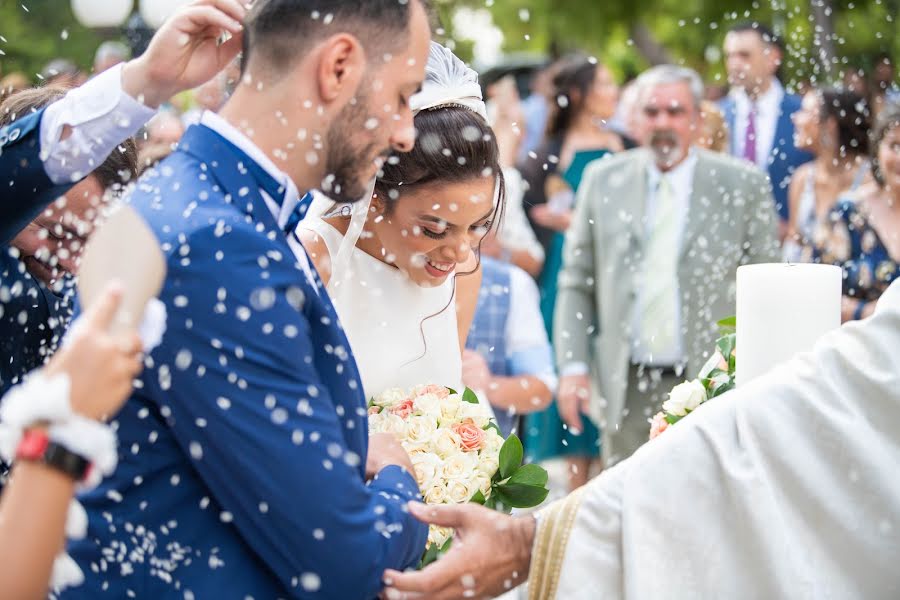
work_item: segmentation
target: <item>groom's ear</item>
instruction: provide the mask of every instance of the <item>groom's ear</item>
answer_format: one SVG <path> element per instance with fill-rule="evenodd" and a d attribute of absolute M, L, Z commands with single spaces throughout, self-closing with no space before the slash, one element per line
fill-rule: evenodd
<path fill-rule="evenodd" d="M 343 33 L 328 38 L 322 45 L 318 66 L 317 77 L 320 96 L 325 105 L 338 102 L 342 105 L 356 95 L 366 67 L 366 58 L 362 45 L 356 37 L 349 34 Z"/>

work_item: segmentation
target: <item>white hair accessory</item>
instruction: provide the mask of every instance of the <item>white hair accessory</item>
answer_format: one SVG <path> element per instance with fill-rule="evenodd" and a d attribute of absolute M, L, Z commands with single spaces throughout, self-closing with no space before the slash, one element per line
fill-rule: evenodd
<path fill-rule="evenodd" d="M 435 42 L 431 42 L 430 51 L 426 68 L 426 76 L 421 90 L 411 98 L 410 105 L 414 114 L 424 110 L 429 110 L 449 106 L 461 106 L 475 112 L 487 121 L 487 112 L 477 74 L 447 48 Z"/>

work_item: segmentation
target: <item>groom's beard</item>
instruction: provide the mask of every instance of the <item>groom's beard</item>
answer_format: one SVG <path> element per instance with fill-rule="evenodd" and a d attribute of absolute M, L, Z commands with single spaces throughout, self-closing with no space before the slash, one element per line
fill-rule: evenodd
<path fill-rule="evenodd" d="M 338 116 L 326 135 L 327 152 L 326 161 L 326 176 L 321 189 L 333 200 L 340 203 L 351 203 L 360 200 L 368 191 L 368 184 L 375 174 L 374 161 L 380 157 L 388 157 L 390 149 L 378 149 L 376 142 L 370 142 L 360 149 L 354 147 L 351 140 L 362 132 L 367 131 L 366 127 L 368 99 L 360 97 L 355 105 L 347 105 Z"/>

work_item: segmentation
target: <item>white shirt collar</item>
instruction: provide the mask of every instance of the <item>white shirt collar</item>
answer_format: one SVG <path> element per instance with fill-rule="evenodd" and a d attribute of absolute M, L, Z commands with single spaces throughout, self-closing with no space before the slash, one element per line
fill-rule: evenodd
<path fill-rule="evenodd" d="M 783 86 L 777 78 L 773 77 L 769 87 L 766 91 L 756 99 L 756 106 L 757 114 L 761 116 L 766 115 L 777 114 L 785 93 Z M 745 90 L 741 87 L 735 86 L 732 90 L 731 94 L 735 100 L 737 109 L 741 114 L 749 113 L 752 102 Z"/>
<path fill-rule="evenodd" d="M 686 158 L 679 164 L 672 169 L 664 173 L 660 170 L 652 158 L 648 164 L 648 181 L 650 190 L 655 190 L 663 176 L 667 178 L 673 189 L 690 189 L 693 176 L 697 161 L 697 152 L 691 147 Z"/>
<path fill-rule="evenodd" d="M 279 226 L 283 226 L 299 200 L 299 191 L 292 179 L 275 165 L 267 155 L 248 137 L 242 132 L 216 113 L 209 111 L 205 111 L 200 118 L 200 123 L 219 134 L 245 153 L 285 188 L 286 192 L 284 200 L 279 210 L 273 198 L 266 197 L 267 203 L 278 221 Z"/>

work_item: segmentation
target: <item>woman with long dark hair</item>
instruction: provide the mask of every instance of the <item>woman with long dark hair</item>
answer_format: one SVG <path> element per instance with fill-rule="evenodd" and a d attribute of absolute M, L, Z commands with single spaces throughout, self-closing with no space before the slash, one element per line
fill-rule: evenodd
<path fill-rule="evenodd" d="M 791 116 L 795 126 L 794 141 L 796 148 L 810 152 L 815 156 L 814 160 L 799 167 L 792 177 L 788 191 L 790 218 L 784 248 L 784 259 L 791 262 L 810 262 L 813 254 L 812 237 L 818 224 L 824 220 L 843 192 L 852 192 L 871 177 L 867 158 L 870 121 L 869 110 L 863 97 L 851 91 L 831 88 L 810 91 L 804 96 L 800 110 Z"/>

